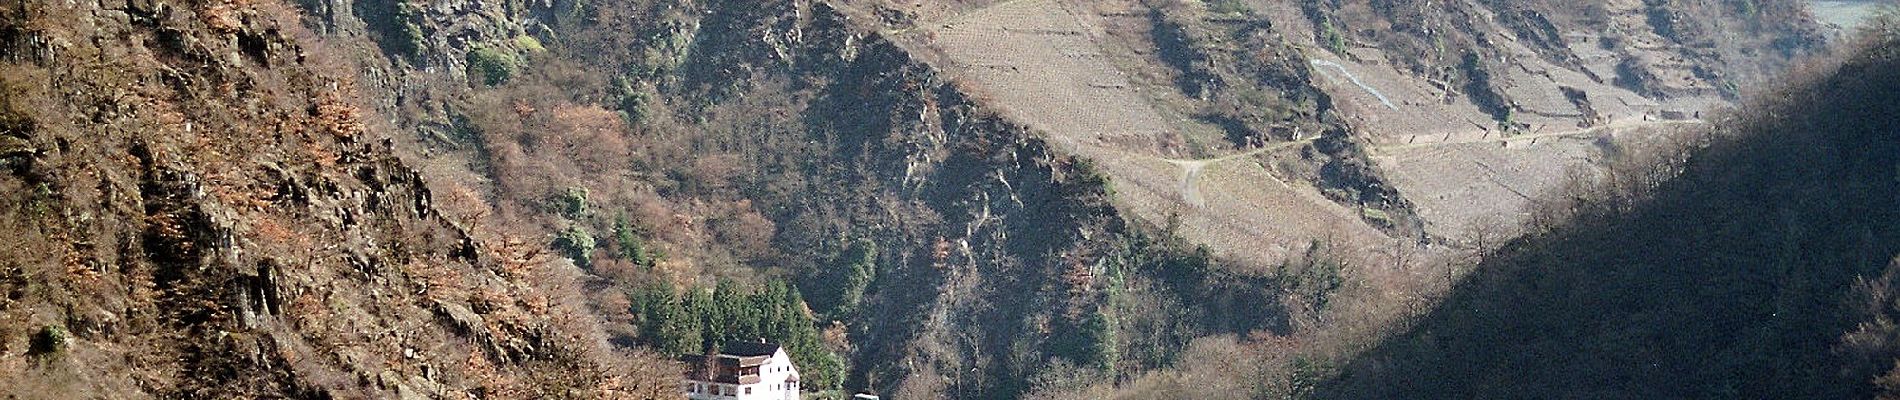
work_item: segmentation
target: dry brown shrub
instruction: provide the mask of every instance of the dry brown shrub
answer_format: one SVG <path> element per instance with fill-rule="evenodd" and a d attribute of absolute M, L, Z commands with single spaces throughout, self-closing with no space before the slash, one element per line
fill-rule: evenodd
<path fill-rule="evenodd" d="M 321 327 L 328 321 L 331 314 L 329 307 L 325 305 L 320 295 L 315 291 L 305 291 L 295 296 L 287 307 L 295 326 L 304 329 L 313 329 Z"/>
<path fill-rule="evenodd" d="M 690 217 L 684 221 L 675 217 L 682 215 L 673 204 L 655 194 L 648 192 L 643 192 L 631 195 L 632 208 L 630 217 L 633 223 L 650 232 L 659 240 L 677 243 L 687 243 L 693 235 Z"/>
<path fill-rule="evenodd" d="M 517 238 L 505 238 L 497 244 L 488 245 L 490 251 L 499 262 L 497 274 L 513 282 L 520 282 L 532 276 L 548 259 L 545 246 L 535 243 L 521 240 Z"/>
<path fill-rule="evenodd" d="M 285 245 L 294 248 L 312 248 L 313 245 L 309 236 L 300 234 L 288 228 L 276 217 L 270 214 L 253 215 L 252 226 L 253 232 L 261 243 Z"/>
<path fill-rule="evenodd" d="M 452 179 L 436 178 L 427 181 L 431 184 L 434 203 L 436 209 L 464 226 L 472 226 L 475 222 L 480 221 L 490 214 L 491 210 L 490 206 L 477 191 L 466 184 Z"/>
<path fill-rule="evenodd" d="M 952 244 L 944 237 L 938 236 L 932 246 L 931 255 L 932 259 L 937 267 L 942 268 L 952 253 Z"/>
<path fill-rule="evenodd" d="M 600 318 L 618 323 L 632 323 L 632 314 L 627 312 L 632 306 L 631 300 L 626 292 L 614 290 L 593 291 L 589 294 L 592 300 L 588 302 L 601 311 Z"/>
<path fill-rule="evenodd" d="M 696 278 L 702 276 L 704 272 L 703 268 L 691 258 L 683 257 L 670 257 L 656 262 L 653 272 L 656 277 L 667 281 L 677 287 L 686 287 L 695 284 Z"/>
<path fill-rule="evenodd" d="M 549 150 L 559 150 L 564 155 L 578 163 L 575 174 L 604 174 L 625 169 L 630 165 L 631 153 L 624 135 L 626 129 L 618 114 L 596 106 L 563 105 L 554 110 L 547 141 L 557 145 L 549 146 Z"/>
<path fill-rule="evenodd" d="M 830 325 L 826 326 L 821 333 L 821 338 L 828 348 L 838 351 L 845 351 L 849 349 L 850 345 L 847 328 L 842 321 L 832 321 Z M 806 314 L 809 315 L 808 308 Z"/>
<path fill-rule="evenodd" d="M 327 147 L 315 142 L 306 142 L 303 146 L 305 154 L 311 161 L 324 170 L 331 170 L 336 164 L 340 157 Z"/>
<path fill-rule="evenodd" d="M 735 154 L 718 154 L 696 158 L 693 162 L 691 178 L 701 186 L 711 189 L 719 189 L 729 187 L 732 178 L 736 176 L 741 169 L 744 162 Z"/>
<path fill-rule="evenodd" d="M 611 386 L 604 384 L 600 394 L 602 398 L 621 399 L 650 399 L 673 398 L 679 396 L 678 378 L 682 373 L 678 364 L 663 356 L 644 350 L 603 350 L 599 352 L 605 372 L 614 378 L 610 379 Z"/>
<path fill-rule="evenodd" d="M 733 215 L 715 221 L 714 228 L 717 235 L 725 245 L 730 246 L 736 255 L 749 259 L 761 259 L 772 254 L 771 240 L 776 232 L 775 224 L 751 207 L 751 203 L 745 199 L 736 203 Z"/>
<path fill-rule="evenodd" d="M 458 273 L 436 263 L 418 260 L 402 266 L 402 270 L 411 282 L 426 299 L 433 300 L 458 300 L 466 297 L 468 292 Z"/>
<path fill-rule="evenodd" d="M 202 9 L 199 13 L 202 17 L 207 27 L 216 32 L 225 34 L 234 33 L 241 27 L 241 22 L 238 17 L 233 15 L 234 12 L 229 4 L 220 3 L 211 5 Z"/>
<path fill-rule="evenodd" d="M 360 136 L 366 129 L 360 117 L 360 110 L 354 105 L 345 100 L 352 97 L 350 93 L 354 91 L 349 84 L 338 84 L 338 89 L 324 92 L 317 101 L 315 117 L 317 126 L 324 132 L 339 138 Z"/>
<path fill-rule="evenodd" d="M 629 282 L 634 281 L 645 275 L 644 268 L 631 262 L 602 254 L 592 258 L 591 268 L 594 274 L 618 282 Z"/>
<path fill-rule="evenodd" d="M 505 373 L 479 353 L 471 353 L 463 367 L 472 382 L 476 382 L 479 389 L 491 398 L 510 399 L 531 398 L 531 393 L 523 387 L 513 374 Z"/>

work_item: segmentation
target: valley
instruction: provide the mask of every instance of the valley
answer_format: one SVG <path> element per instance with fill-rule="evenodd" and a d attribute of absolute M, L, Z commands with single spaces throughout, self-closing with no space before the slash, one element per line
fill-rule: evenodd
<path fill-rule="evenodd" d="M 717 350 L 776 360 L 771 393 L 836 400 L 859 392 L 901 399 L 1384 398 L 1537 397 L 1499 382 L 1537 378 L 1551 397 L 1615 398 L 1691 376 L 1682 398 L 1739 387 L 1741 381 L 1695 372 L 1692 354 L 1658 350 L 1660 340 L 1697 340 L 1738 373 L 1786 367 L 1731 352 L 1772 353 L 1873 377 L 1888 357 L 1884 309 L 1849 312 L 1834 293 L 1892 296 L 1867 280 L 1890 255 L 1879 202 L 1887 160 L 1844 143 L 1885 146 L 1874 108 L 1839 106 L 1816 86 L 1866 97 L 1884 81 L 1852 81 L 1886 64 L 1876 33 L 1853 33 L 1848 26 L 1889 26 L 1868 3 L 1779 0 L 1310 0 L 547 0 L 23 0 L 0 7 L 0 236 L 24 238 L 0 249 L 0 383 L 9 398 L 672 398 L 683 375 L 726 394 Z M 1630 388 L 1562 383 L 1560 371 L 1607 380 L 1642 369 L 1613 361 L 1653 354 L 1673 369 Z M 1786 372 L 1783 396 L 1873 393 L 1870 383 Z M 1758 338 L 1738 341 L 1657 318 L 1673 310 L 1745 327 Z M 1769 169 L 1772 132 L 1786 132 L 1815 168 Z M 1548 348 L 1565 317 L 1591 323 L 1590 337 Z M 1804 315 L 1785 325 L 1752 322 L 1769 308 Z M 1820 356 L 1839 335 L 1865 319 L 1845 351 Z M 1567 370 L 1549 361 L 1575 357 L 1605 372 Z M 1492 341 L 1525 357 L 1483 355 Z"/>

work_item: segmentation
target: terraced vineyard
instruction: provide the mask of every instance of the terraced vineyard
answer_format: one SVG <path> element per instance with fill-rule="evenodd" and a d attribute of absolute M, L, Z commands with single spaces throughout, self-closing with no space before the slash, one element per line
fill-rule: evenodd
<path fill-rule="evenodd" d="M 1187 156 L 1184 121 L 1169 119 L 1142 91 L 1154 89 L 1136 85 L 1113 59 L 1135 56 L 1111 52 L 1103 43 L 1108 18 L 1116 18 L 1115 4 L 1079 4 L 1053 0 L 1004 1 L 941 21 L 917 24 L 923 28 L 902 33 L 905 38 L 942 54 L 946 69 L 1005 113 L 1041 131 L 1068 150 L 1092 160 L 1113 179 L 1118 203 L 1133 215 L 1159 226 L 1174 218 L 1185 237 L 1209 245 L 1222 254 L 1270 266 L 1316 237 L 1330 236 L 1369 245 L 1380 237 L 1378 231 L 1360 221 L 1356 213 L 1329 202 L 1308 185 L 1284 182 L 1253 162 L 1225 163 L 1207 168 L 1187 168 L 1168 161 Z"/>
<path fill-rule="evenodd" d="M 1644 2 L 1617 0 L 1602 4 L 1603 21 L 1558 28 L 1561 48 L 1539 48 L 1488 6 L 1462 2 L 1478 35 L 1496 35 L 1488 51 L 1506 61 L 1485 71 L 1511 111 L 1502 121 L 1466 96 L 1469 91 L 1438 74 L 1420 74 L 1376 42 L 1348 40 L 1335 52 L 1309 32 L 1320 31 L 1297 2 L 1263 1 L 1242 3 L 1262 22 L 1251 25 L 1190 2 L 1169 10 L 1198 13 L 1215 32 L 1265 32 L 1310 57 L 1310 83 L 1327 93 L 1338 124 L 1371 153 L 1373 165 L 1416 210 L 1422 231 L 1383 229 L 1377 211 L 1325 193 L 1329 188 L 1312 176 L 1294 173 L 1319 131 L 1265 145 L 1213 143 L 1204 120 L 1195 118 L 1194 96 L 1170 86 L 1168 61 L 1152 50 L 1159 26 L 1151 4 L 1131 1 L 1012 0 L 913 14 L 921 17 L 886 32 L 932 59 L 969 89 L 1012 118 L 1045 133 L 1069 151 L 1092 160 L 1115 181 L 1116 202 L 1131 215 L 1155 225 L 1176 226 L 1188 239 L 1254 265 L 1274 265 L 1319 237 L 1359 250 L 1386 246 L 1398 234 L 1412 240 L 1457 242 L 1480 218 L 1484 224 L 1515 225 L 1524 206 L 1574 170 L 1604 160 L 1606 145 L 1680 129 L 1650 128 L 1649 124 L 1679 124 L 1723 103 L 1718 83 L 1697 75 L 1687 47 L 1656 31 Z M 1200 49 L 1234 47 L 1217 36 Z M 1641 74 L 1642 82 L 1617 82 L 1633 71 Z"/>

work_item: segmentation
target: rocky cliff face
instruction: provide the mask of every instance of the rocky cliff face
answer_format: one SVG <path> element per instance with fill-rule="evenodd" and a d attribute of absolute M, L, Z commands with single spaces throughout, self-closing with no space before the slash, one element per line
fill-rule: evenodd
<path fill-rule="evenodd" d="M 357 103 L 349 73 L 321 62 L 332 55 L 299 25 L 295 11 L 273 3 L 133 1 L 129 2 L 19 2 L 0 8 L 0 42 L 6 55 L 0 76 L 7 143 L 4 207 L 6 298 L 0 305 L 0 370 L 7 395 L 27 398 L 86 397 L 432 397 L 466 393 L 571 397 L 653 395 L 672 388 L 662 365 L 607 349 L 588 315 L 555 286 L 574 279 L 571 266 L 550 263 L 504 238 L 486 236 L 441 217 L 428 186 Z"/>

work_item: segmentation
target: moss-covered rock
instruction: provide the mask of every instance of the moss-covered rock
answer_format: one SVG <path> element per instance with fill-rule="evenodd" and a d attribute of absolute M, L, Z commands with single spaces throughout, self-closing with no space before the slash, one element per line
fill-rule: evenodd
<path fill-rule="evenodd" d="M 477 47 L 466 54 L 466 74 L 473 81 L 477 81 L 489 86 L 499 85 L 506 82 L 517 74 L 521 66 L 519 56 L 508 49 L 494 46 Z"/>

